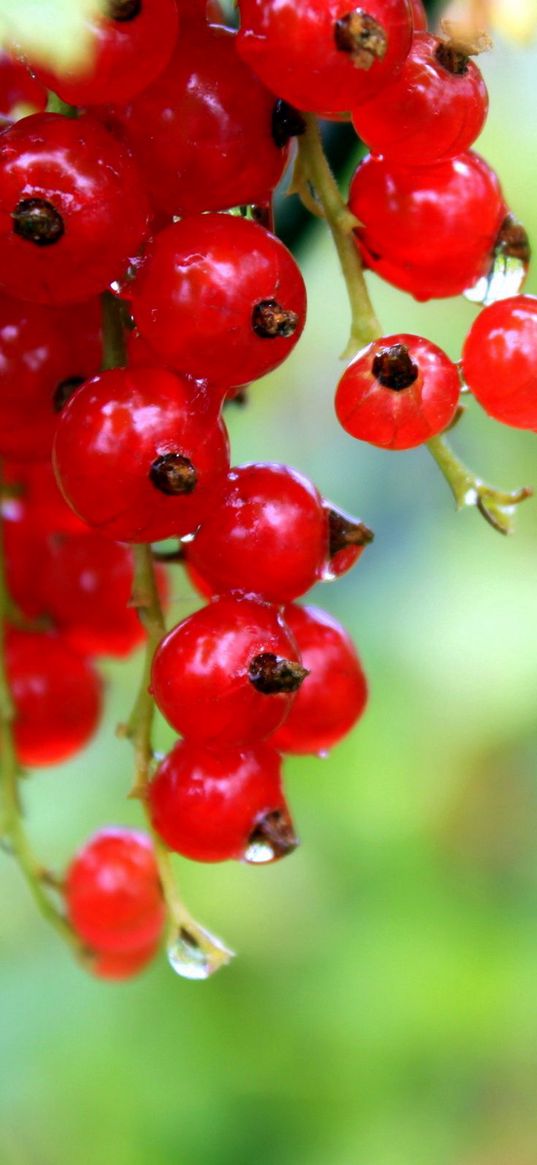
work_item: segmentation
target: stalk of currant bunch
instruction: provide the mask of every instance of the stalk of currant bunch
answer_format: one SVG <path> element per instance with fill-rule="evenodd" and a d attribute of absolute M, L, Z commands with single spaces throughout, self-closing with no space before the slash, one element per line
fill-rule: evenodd
<path fill-rule="evenodd" d="M 134 748 L 135 774 L 130 796 L 140 800 L 152 836 L 158 872 L 167 908 L 169 927 L 167 950 L 171 966 L 179 974 L 189 978 L 205 979 L 231 960 L 233 952 L 195 920 L 183 904 L 176 882 L 169 852 L 153 827 L 147 807 L 147 788 L 154 766 L 154 751 L 152 741 L 156 705 L 150 690 L 150 679 L 154 653 L 166 630 L 151 547 L 148 543 L 133 543 L 132 548 L 135 568 L 131 601 L 145 629 L 147 637 L 139 689 L 132 711 L 126 724 L 119 727 L 119 733 L 130 740 Z M 108 370 L 126 365 L 124 318 L 124 303 L 106 291 L 102 297 L 103 339 L 103 368 Z"/>
<path fill-rule="evenodd" d="M 350 337 L 341 358 L 350 359 L 362 348 L 383 336 L 366 285 L 360 253 L 352 235 L 359 222 L 344 200 L 326 158 L 316 117 L 310 113 L 305 116 L 305 131 L 299 138 L 299 149 L 292 190 L 300 195 L 307 209 L 325 218 L 335 244 L 347 290 L 351 314 Z M 494 529 L 503 534 L 512 533 L 514 508 L 533 493 L 527 486 L 509 492 L 486 483 L 459 459 L 444 435 L 462 416 L 462 410 L 446 419 L 446 429 L 441 433 L 425 441 L 426 445 L 450 488 L 458 509 L 475 506 Z M 459 388 L 453 384 L 451 393 L 458 395 Z M 387 350 L 379 348 L 378 361 Z M 409 376 L 414 375 L 409 365 Z"/>

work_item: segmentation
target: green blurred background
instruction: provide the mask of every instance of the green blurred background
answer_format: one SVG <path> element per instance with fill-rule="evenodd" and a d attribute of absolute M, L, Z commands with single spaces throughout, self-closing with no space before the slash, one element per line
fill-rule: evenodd
<path fill-rule="evenodd" d="M 26 888 L 7 857 L 1 860 L 1 954 L 0 1165 L 332 1165 L 534 1165 L 537 1160 L 537 504 L 522 507 L 515 538 L 501 539 L 473 512 L 455 515 L 450 494 L 426 451 L 392 455 L 355 443 L 336 426 L 331 403 L 347 326 L 346 298 L 323 227 L 309 235 L 300 256 L 310 295 L 309 323 L 299 349 L 282 370 L 254 388 L 248 408 L 229 413 L 235 461 L 259 458 L 289 461 L 314 478 L 324 493 L 371 524 L 378 535 L 356 571 L 314 595 L 353 631 L 371 683 L 370 710 L 353 736 L 326 760 L 299 759 L 287 765 L 289 796 L 303 843 L 297 855 L 273 868 L 176 865 L 184 895 L 195 914 L 239 952 L 233 964 L 205 984 L 181 981 L 161 959 L 138 980 L 120 985 L 89 979 L 36 915 Z M 38 774 L 25 789 L 29 829 L 46 861 L 60 866 L 89 833 L 105 822 L 139 823 L 137 806 L 127 802 L 132 755 L 113 733 L 130 704 L 141 660 L 124 669 L 108 666 L 108 710 L 100 736 L 74 764 Z M 508 200 L 537 239 L 536 48 L 523 52 L 500 42 L 483 66 L 491 91 L 491 118 L 479 146 L 501 175 Z M 473 405 L 452 440 L 481 475 L 506 487 L 537 481 L 534 437 L 494 425 Z M 372 278 L 371 288 L 385 331 L 422 331 L 456 357 L 476 309 L 462 300 L 419 305 Z M 194 598 L 179 572 L 173 582 L 177 618 L 193 609 Z"/>

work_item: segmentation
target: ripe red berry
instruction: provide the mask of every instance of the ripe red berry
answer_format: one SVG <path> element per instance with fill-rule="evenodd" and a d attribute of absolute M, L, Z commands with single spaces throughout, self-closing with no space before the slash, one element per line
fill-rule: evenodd
<path fill-rule="evenodd" d="M 24 64 L 5 52 L 0 51 L 0 123 L 3 128 L 25 116 L 38 112 L 44 111 L 47 103 L 47 92 L 43 85 L 32 76 Z"/>
<path fill-rule="evenodd" d="M 116 953 L 102 952 L 95 952 L 88 968 L 95 977 L 113 981 L 121 981 L 133 977 L 143 971 L 148 964 L 153 961 L 160 945 L 160 938 L 154 942 L 133 951 Z"/>
<path fill-rule="evenodd" d="M 179 742 L 161 764 L 149 788 L 149 805 L 154 827 L 170 849 L 194 860 L 208 862 L 235 860 L 269 861 L 286 855 L 297 845 L 281 785 L 279 754 L 263 743 L 250 750 L 223 749 L 213 752 L 195 743 Z"/>
<path fill-rule="evenodd" d="M 151 83 L 165 67 L 170 58 L 178 32 L 178 14 L 175 0 L 107 0 L 106 14 L 87 18 L 92 44 L 87 60 L 60 73 L 33 63 L 33 70 L 45 86 L 55 92 L 68 104 L 85 106 L 102 103 L 127 101 Z"/>
<path fill-rule="evenodd" d="M 350 636 L 335 618 L 319 608 L 290 605 L 285 608 L 285 618 L 295 637 L 305 665 L 309 672 L 296 696 L 287 718 L 269 742 L 280 751 L 301 754 L 326 752 L 346 735 L 364 712 L 368 692 L 366 679 Z"/>
<path fill-rule="evenodd" d="M 130 604 L 134 573 L 132 550 L 95 532 L 53 535 L 48 540 L 46 553 L 43 557 L 39 589 L 42 610 L 49 616 L 68 642 L 81 653 L 91 655 L 107 655 L 120 658 L 127 655 L 145 639 L 145 633 L 137 613 Z M 168 589 L 164 570 L 157 566 L 157 579 L 162 602 L 166 599 Z"/>
<path fill-rule="evenodd" d="M 349 207 L 363 225 L 356 228 L 355 236 L 366 265 L 397 287 L 410 292 L 418 300 L 459 294 L 471 287 L 489 271 L 496 241 L 507 210 L 496 174 L 479 155 L 468 152 L 426 167 L 410 169 L 397 168 L 385 158 L 368 155 L 358 167 L 351 182 Z"/>
<path fill-rule="evenodd" d="M 488 306 L 476 318 L 466 339 L 463 352 L 463 374 L 466 382 L 479 402 L 489 415 L 512 427 L 537 430 L 537 296 L 519 295 Z"/>
<path fill-rule="evenodd" d="M 391 164 L 406 168 L 424 166 L 461 153 L 474 143 L 484 124 L 488 106 L 488 93 L 480 71 L 470 58 L 431 35 L 419 33 L 414 36 L 411 49 L 397 77 L 372 100 L 353 109 L 353 122 L 357 132 L 374 154 L 382 154 Z"/>
<path fill-rule="evenodd" d="M 1 516 L 6 578 L 10 597 L 22 613 L 29 619 L 34 619 L 44 614 L 41 590 L 42 571 L 48 552 L 48 545 L 46 533 L 39 527 L 27 498 L 23 496 L 7 497 L 2 498 L 0 509 Z M 35 570 L 38 561 L 40 570 Z"/>
<path fill-rule="evenodd" d="M 90 525 L 114 540 L 148 542 L 193 532 L 213 505 L 212 491 L 219 478 L 226 473 L 228 462 L 226 431 L 213 406 L 202 391 L 164 369 L 138 368 L 107 371 L 87 382 L 70 398 L 59 418 L 54 448 L 54 462 L 59 484 L 72 507 Z"/>
<path fill-rule="evenodd" d="M 264 228 L 251 221 L 227 215 L 210 214 L 184 219 L 161 231 L 148 248 L 139 272 L 127 293 L 132 297 L 134 317 L 142 334 L 161 357 L 178 371 L 224 386 L 239 386 L 264 375 L 287 358 L 300 336 L 305 322 L 306 290 L 298 266 L 284 245 Z"/>
<path fill-rule="evenodd" d="M 292 638 L 277 608 L 256 599 L 234 595 L 225 595 L 214 600 L 172 629 L 157 648 L 152 666 L 151 687 L 157 705 L 174 729 L 188 739 L 220 746 L 249 745 L 270 735 L 286 716 L 305 674 Z"/>
<path fill-rule="evenodd" d="M 362 100 L 366 100 L 390 81 L 408 52 L 412 33 L 412 11 L 406 0 L 367 0 L 366 8 L 353 8 L 345 0 L 240 0 L 241 26 L 239 36 L 239 50 L 246 61 L 273 91 L 296 107 L 323 115 L 330 115 L 351 109 Z"/>
<path fill-rule="evenodd" d="M 164 215 L 188 215 L 253 203 L 266 204 L 282 174 L 288 155 L 286 140 L 276 142 L 272 132 L 276 100 L 236 53 L 236 33 L 221 27 L 210 27 L 201 22 L 180 39 L 170 64 L 154 83 L 126 106 L 111 110 L 111 126 L 116 125 L 133 151 L 144 175 L 152 206 Z"/>
<path fill-rule="evenodd" d="M 65 891 L 68 918 L 76 932 L 90 948 L 103 953 L 139 956 L 159 940 L 164 920 L 164 908 L 158 872 L 151 841 L 145 834 L 121 827 L 110 827 L 100 831 L 88 840 L 72 861 L 67 873 Z"/>
<path fill-rule="evenodd" d="M 414 33 L 421 32 L 427 32 L 428 24 L 427 12 L 423 3 L 422 0 L 410 0 L 410 4 L 412 11 Z"/>
<path fill-rule="evenodd" d="M 262 463 L 241 466 L 231 470 L 194 540 L 188 547 L 188 560 L 204 580 L 218 592 L 235 589 L 256 594 L 276 604 L 288 601 L 307 591 L 322 575 L 328 552 L 328 520 L 318 492 L 309 480 L 288 466 Z"/>
<path fill-rule="evenodd" d="M 8 293 L 21 299 L 39 303 L 61 304 L 83 300 L 102 291 L 111 281 L 121 276 L 131 255 L 136 254 L 145 233 L 147 222 L 147 200 L 142 181 L 128 152 L 90 115 L 72 119 L 54 114 L 36 114 L 15 124 L 0 136 L 0 286 Z"/>
<path fill-rule="evenodd" d="M 335 405 L 338 418 L 344 429 L 352 436 L 385 448 L 406 449 L 419 445 L 446 428 L 453 418 L 459 400 L 460 384 L 457 368 L 441 349 L 422 337 L 403 334 L 380 338 L 360 351 L 344 372 L 337 387 Z"/>
<path fill-rule="evenodd" d="M 50 460 L 28 463 L 4 462 L 4 479 L 17 488 L 26 503 L 34 525 L 39 534 L 62 533 L 80 533 L 88 530 L 87 524 L 78 517 L 67 503 L 59 489 Z"/>
<path fill-rule="evenodd" d="M 43 766 L 56 764 L 73 756 L 87 743 L 95 731 L 101 710 L 101 686 L 99 678 L 89 662 L 72 649 L 59 635 L 9 629 L 6 641 L 6 667 L 15 708 L 15 717 L 13 727 L 16 751 L 21 765 Z"/>

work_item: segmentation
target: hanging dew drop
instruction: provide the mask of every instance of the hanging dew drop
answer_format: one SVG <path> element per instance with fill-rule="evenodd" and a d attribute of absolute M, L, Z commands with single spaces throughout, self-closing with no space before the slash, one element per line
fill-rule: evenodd
<path fill-rule="evenodd" d="M 471 301 L 487 306 L 501 300 L 517 295 L 520 291 L 527 276 L 531 251 L 527 234 L 524 227 L 512 215 L 508 215 L 501 228 L 493 254 L 493 258 L 489 272 L 479 280 L 475 285 L 464 292 L 465 297 Z"/>
<path fill-rule="evenodd" d="M 178 931 L 174 933 L 167 947 L 167 957 L 172 970 L 181 977 L 191 980 L 205 980 L 222 967 L 228 964 L 234 956 L 234 952 L 228 949 L 220 940 L 197 925 L 195 934 L 185 927 L 181 927 Z"/>

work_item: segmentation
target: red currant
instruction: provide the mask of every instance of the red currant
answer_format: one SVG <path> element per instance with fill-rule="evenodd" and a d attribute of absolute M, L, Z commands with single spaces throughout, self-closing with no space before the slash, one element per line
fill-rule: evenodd
<path fill-rule="evenodd" d="M 213 505 L 212 490 L 229 465 L 225 427 L 204 393 L 165 369 L 138 368 L 107 371 L 87 382 L 70 398 L 59 418 L 54 448 L 54 462 L 59 484 L 72 507 L 90 525 L 114 540 L 148 542 L 193 532 Z"/>
<path fill-rule="evenodd" d="M 147 226 L 147 200 L 141 178 L 127 151 L 95 120 L 88 115 L 75 119 L 53 114 L 36 114 L 15 124 L 0 136 L 0 235 L 1 285 L 7 293 L 32 302 L 60 304 L 82 300 L 103 290 L 110 281 L 121 276 L 130 256 L 138 250 Z"/>
<path fill-rule="evenodd" d="M 154 827 L 170 849 L 194 860 L 208 862 L 224 861 L 228 859 L 266 861 L 284 856 L 297 846 L 281 785 L 279 754 L 263 743 L 251 750 L 223 749 L 213 752 L 197 743 L 179 742 L 161 764 L 149 788 L 149 804 Z"/>
<path fill-rule="evenodd" d="M 307 294 L 298 266 L 283 244 L 260 225 L 248 220 L 227 215 L 210 214 L 184 219 L 161 231 L 149 247 L 131 290 L 135 320 L 142 334 L 162 358 L 179 371 L 223 386 L 238 386 L 263 375 L 280 364 L 290 354 L 304 327 Z"/>
<path fill-rule="evenodd" d="M 463 372 L 465 380 L 479 402 L 490 415 L 501 422 L 519 428 L 537 430 L 537 296 L 519 295 L 488 306 L 476 318 L 466 339 L 463 352 Z"/>
<path fill-rule="evenodd" d="M 65 891 L 68 917 L 76 933 L 92 948 L 98 952 L 139 957 L 159 939 L 164 921 L 164 908 L 159 878 L 152 844 L 146 835 L 127 828 L 110 827 L 100 831 L 88 840 L 72 861 L 67 873 Z"/>
<path fill-rule="evenodd" d="M 16 121 L 29 114 L 44 111 L 47 103 L 47 92 L 43 85 L 36 79 L 32 77 L 25 65 L 5 52 L 0 51 L 0 123 L 4 126 Z"/>
<path fill-rule="evenodd" d="M 160 939 L 150 944 L 130 952 L 111 953 L 96 952 L 88 968 L 94 976 L 101 979 L 120 981 L 130 978 L 140 973 L 154 958 L 159 949 Z"/>
<path fill-rule="evenodd" d="M 406 449 L 419 445 L 446 428 L 453 418 L 459 400 L 460 386 L 457 368 L 442 350 L 423 337 L 402 334 L 380 338 L 361 350 L 343 373 L 337 388 L 335 404 L 337 416 L 344 429 L 354 437 L 385 448 Z"/>
<path fill-rule="evenodd" d="M 366 679 L 353 643 L 345 629 L 328 613 L 318 608 L 290 605 L 285 608 L 285 618 L 295 637 L 305 665 L 309 673 L 296 696 L 287 718 L 269 742 L 280 751 L 301 754 L 326 752 L 343 738 L 363 714 L 366 705 L 368 692 Z"/>
<path fill-rule="evenodd" d="M 158 647 L 153 662 L 151 686 L 157 705 L 175 730 L 189 739 L 220 746 L 252 744 L 266 737 L 282 722 L 305 675 L 293 640 L 277 609 L 256 599 L 234 595 L 214 599 L 208 606 L 197 611 L 171 630 Z"/>

